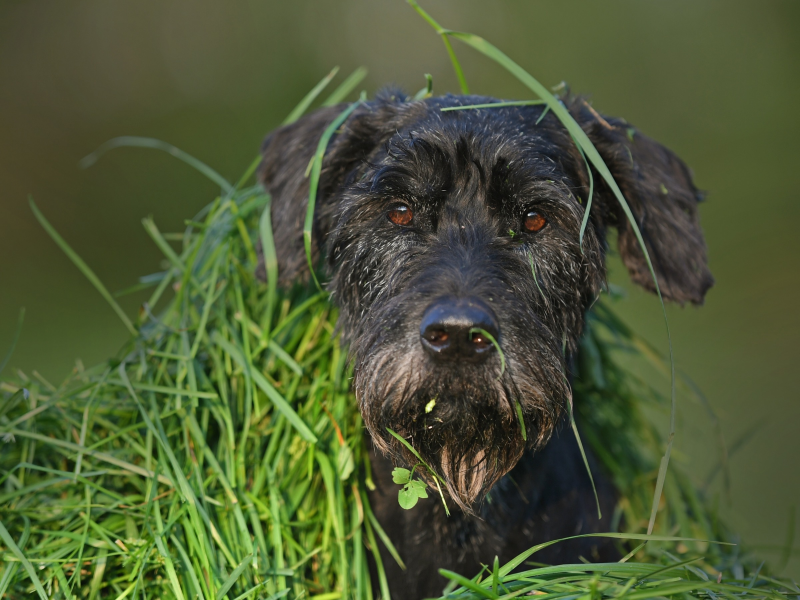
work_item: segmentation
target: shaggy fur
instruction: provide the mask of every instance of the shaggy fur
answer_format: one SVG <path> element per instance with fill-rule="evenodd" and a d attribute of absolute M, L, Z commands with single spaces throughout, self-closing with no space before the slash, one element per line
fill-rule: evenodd
<path fill-rule="evenodd" d="M 332 139 L 323 162 L 313 233 L 313 258 L 325 257 L 333 300 L 340 308 L 340 328 L 355 365 L 355 394 L 371 437 L 378 490 L 373 495 L 376 513 L 410 566 L 405 575 L 385 560 L 395 596 L 407 598 L 438 594 L 443 584 L 433 566 L 468 570 L 499 555 L 503 560 L 546 538 L 608 528 L 608 522 L 599 523 L 580 456 L 566 439 L 547 445 L 571 401 L 568 366 L 577 349 L 585 313 L 600 292 L 605 280 L 606 230 L 617 228 L 620 255 L 635 282 L 654 290 L 649 271 L 630 224 L 597 173 L 591 215 L 581 248 L 578 234 L 589 194 L 589 176 L 582 156 L 559 119 L 539 106 L 440 111 L 445 107 L 494 102 L 490 97 L 448 96 L 415 101 L 389 91 L 356 110 Z M 630 204 L 650 253 L 665 299 L 700 304 L 712 282 L 697 214 L 698 195 L 686 166 L 674 154 L 620 120 L 602 118 L 581 98 L 567 98 L 564 103 L 598 149 Z M 260 179 L 273 198 L 272 211 L 281 282 L 285 285 L 308 276 L 302 233 L 308 197 L 307 167 L 322 132 L 345 107 L 327 107 L 273 133 L 265 142 Z M 496 351 L 481 362 L 435 360 L 420 342 L 420 323 L 427 308 L 443 296 L 477 299 L 496 319 L 506 369 Z M 461 510 L 447 520 L 435 498 L 406 513 L 397 506 L 397 487 L 390 482 L 391 463 L 415 464 L 416 459 L 386 431 L 389 427 L 406 438 L 447 484 L 447 495 Z M 413 221 L 404 227 L 386 217 L 399 202 L 413 210 Z M 523 229 L 524 216 L 532 209 L 547 218 L 546 226 L 534 234 Z M 567 558 L 612 551 L 584 544 L 565 550 Z M 608 514 L 614 503 L 614 492 L 601 477 L 600 492 Z M 517 414 L 520 404 L 527 441 Z"/>

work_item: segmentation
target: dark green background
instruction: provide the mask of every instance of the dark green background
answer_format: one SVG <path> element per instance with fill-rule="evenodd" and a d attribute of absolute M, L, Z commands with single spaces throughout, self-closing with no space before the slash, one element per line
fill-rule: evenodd
<path fill-rule="evenodd" d="M 261 139 L 332 66 L 340 65 L 344 74 L 363 64 L 371 71 L 363 86 L 371 93 L 388 82 L 414 92 L 424 84 L 423 73 L 433 73 L 436 93 L 458 90 L 440 39 L 400 0 L 295 1 L 7 2 L 0 3 L 0 354 L 10 343 L 19 307 L 28 307 L 27 320 L 13 365 L 59 381 L 80 356 L 89 365 L 112 355 L 127 335 L 118 318 L 36 224 L 25 199 L 30 192 L 49 219 L 113 291 L 127 287 L 140 275 L 159 270 L 160 255 L 140 226 L 140 218 L 152 214 L 163 231 L 174 230 L 214 197 L 215 186 L 164 153 L 129 149 L 117 150 L 86 171 L 78 170 L 78 160 L 108 138 L 120 135 L 154 136 L 173 143 L 235 180 L 254 157 Z M 720 494 L 720 507 L 748 544 L 780 546 L 786 538 L 789 511 L 800 491 L 798 304 L 800 249 L 797 233 L 800 120 L 800 4 L 795 1 L 496 1 L 430 0 L 424 5 L 446 26 L 479 34 L 494 42 L 549 87 L 566 79 L 574 91 L 592 94 L 595 107 L 609 115 L 622 116 L 679 153 L 694 169 L 698 185 L 710 192 L 702 213 L 716 285 L 702 309 L 669 309 L 678 365 L 696 380 L 721 418 L 729 444 L 757 424 L 756 434 L 731 460 L 732 490 L 730 501 Z M 674 457 L 701 481 L 718 458 L 711 427 L 701 407 L 683 402 Z M 518 83 L 455 41 L 473 91 L 503 97 L 528 97 Z M 659 308 L 654 298 L 635 289 L 619 310 L 630 324 L 663 350 L 666 344 Z M 131 296 L 122 305 L 133 315 L 144 296 Z M 785 572 L 800 575 L 799 551 Z M 615 267 L 611 280 L 629 287 L 623 272 Z M 764 556 L 776 564 L 781 552 L 763 547 Z"/>

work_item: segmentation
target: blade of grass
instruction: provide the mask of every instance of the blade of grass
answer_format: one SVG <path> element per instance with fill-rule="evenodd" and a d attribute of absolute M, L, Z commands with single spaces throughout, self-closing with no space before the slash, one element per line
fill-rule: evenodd
<path fill-rule="evenodd" d="M 585 468 L 589 477 L 596 503 L 598 515 L 598 519 L 602 519 L 602 516 L 599 498 L 593 476 L 577 427 L 572 409 L 572 400 L 570 397 L 570 424 L 580 451 Z"/>
<path fill-rule="evenodd" d="M 661 496 L 662 495 L 674 437 L 674 429 L 669 434 L 667 445 L 666 454 L 661 458 L 657 477 L 654 498 L 651 508 L 651 512 L 648 527 L 648 533 L 652 533 L 657 515 Z"/>
<path fill-rule="evenodd" d="M 582 243 L 590 215 L 593 199 L 593 191 L 594 187 L 592 169 L 580 144 L 575 141 L 577 147 L 584 161 L 588 175 L 589 181 L 589 193 L 587 202 L 585 207 L 579 234 L 579 244 L 582 253 L 583 251 Z"/>
<path fill-rule="evenodd" d="M 94 569 L 90 585 L 89 600 L 94 600 L 100 592 L 101 587 L 107 564 L 108 548 L 102 548 L 93 562 Z"/>
<path fill-rule="evenodd" d="M 216 596 L 216 600 L 222 600 L 241 575 L 246 569 L 253 556 L 252 554 L 246 556 L 238 566 L 233 571 L 217 592 Z"/>
<path fill-rule="evenodd" d="M 525 425 L 521 406 L 519 402 L 515 400 L 515 407 L 517 416 L 520 424 L 521 432 L 524 441 L 527 441 L 527 434 Z"/>
<path fill-rule="evenodd" d="M 271 196 L 263 210 L 259 224 L 259 231 L 267 279 L 267 305 L 264 318 L 262 319 L 264 338 L 269 339 L 270 332 L 272 328 L 273 313 L 277 296 L 278 274 L 278 269 L 277 256 L 271 221 Z"/>
<path fill-rule="evenodd" d="M 337 505 L 337 491 L 338 483 L 328 456 L 319 451 L 315 452 L 315 459 L 320 468 L 320 472 L 323 479 L 328 505 L 328 517 L 332 523 L 338 548 L 338 558 L 341 566 L 339 572 L 340 584 L 343 588 L 343 597 L 349 597 L 347 591 L 348 587 L 346 578 L 344 575 L 349 572 L 346 552 L 344 543 L 345 531 L 344 524 L 342 521 L 342 514 Z"/>
<path fill-rule="evenodd" d="M 270 340 L 267 347 L 274 355 L 291 369 L 296 375 L 302 375 L 303 373 L 302 367 L 279 345 L 274 340 Z"/>
<path fill-rule="evenodd" d="M 638 545 L 621 559 L 619 561 L 620 563 L 624 563 L 632 558 L 643 548 L 644 548 L 647 542 L 643 542 Z"/>
<path fill-rule="evenodd" d="M 615 539 L 649 541 L 678 542 L 690 541 L 711 543 L 723 545 L 736 545 L 731 543 L 708 540 L 699 540 L 691 538 L 631 533 L 610 533 L 592 533 L 566 537 L 546 542 L 532 547 L 519 555 L 504 565 L 500 570 L 500 576 L 504 577 L 535 553 L 550 546 L 569 540 L 594 537 Z"/>
<path fill-rule="evenodd" d="M 484 336 L 490 341 L 497 351 L 499 355 L 501 362 L 501 367 L 500 376 L 502 376 L 505 370 L 506 363 L 504 354 L 498 342 L 493 335 L 484 329 L 477 327 L 472 327 L 469 332 L 471 335 L 475 333 L 479 333 Z"/>
<path fill-rule="evenodd" d="M 318 440 L 316 436 L 283 396 L 276 390 L 258 370 L 249 368 L 239 350 L 215 331 L 211 339 L 219 346 L 238 364 L 244 369 L 248 370 L 255 384 L 268 396 L 275 406 L 289 421 L 306 441 L 312 444 L 316 444 Z"/>
<path fill-rule="evenodd" d="M 499 597 L 495 593 L 482 587 L 471 580 L 452 571 L 445 569 L 439 569 L 439 574 L 444 577 L 453 581 L 465 588 L 469 589 L 479 595 L 480 597 L 495 600 Z"/>
<path fill-rule="evenodd" d="M 40 211 L 30 196 L 29 203 L 32 211 L 39 222 L 52 239 L 70 259 L 74 264 L 94 286 L 97 290 L 106 300 L 119 317 L 132 336 L 137 336 L 138 332 L 128 317 L 96 275 L 88 266 L 72 249 L 51 225 Z"/>
<path fill-rule="evenodd" d="M 162 538 L 162 533 L 153 535 L 158 551 L 164 561 L 164 565 L 167 571 L 167 576 L 177 600 L 185 600 L 183 593 L 171 555 L 170 555 Z M 160 525 L 160 518 L 158 518 L 156 522 Z M 156 514 L 157 514 L 161 511 L 155 510 Z"/>
<path fill-rule="evenodd" d="M 371 523 L 374 530 L 383 543 L 387 550 L 402 570 L 406 570 L 406 567 L 397 550 L 381 526 L 371 509 L 366 493 L 362 492 L 362 501 L 367 519 Z"/>
<path fill-rule="evenodd" d="M 89 449 L 72 443 L 42 435 L 34 432 L 16 429 L 5 430 L 4 433 L 9 433 L 17 437 L 27 437 L 48 444 L 66 449 L 76 453 L 81 453 L 114 465 L 132 473 L 151 479 L 155 477 L 154 472 L 131 463 L 119 459 L 109 454 Z M 166 476 L 161 475 L 157 478 L 160 482 L 173 487 L 174 483 Z"/>
<path fill-rule="evenodd" d="M 415 0 L 407 0 L 408 2 L 421 17 L 432 26 L 441 37 L 450 58 L 460 86 L 462 94 L 469 94 L 469 89 L 459 62 L 448 38 L 447 31 L 442 28 L 427 12 L 423 10 Z"/>
<path fill-rule="evenodd" d="M 314 101 L 328 85 L 338 72 L 340 67 L 336 66 L 313 88 L 305 96 L 284 120 L 282 125 L 287 125 L 293 123 L 303 115 Z"/>
<path fill-rule="evenodd" d="M 323 101 L 322 106 L 332 106 L 343 102 L 346 98 L 363 80 L 366 76 L 368 72 L 366 68 L 362 66 L 356 69 Z"/>
<path fill-rule="evenodd" d="M 110 150 L 122 147 L 135 147 L 155 149 L 166 152 L 190 166 L 218 185 L 227 195 L 234 191 L 233 186 L 217 172 L 207 165 L 189 154 L 170 144 L 154 138 L 131 136 L 120 136 L 105 142 L 94 151 L 82 159 L 79 163 L 80 168 L 87 168 L 96 163 L 98 159 Z"/>
<path fill-rule="evenodd" d="M 0 520 L 0 537 L 11 552 L 21 563 L 31 580 L 37 592 L 42 600 L 47 600 L 48 597 L 31 562 L 27 559 L 21 550 L 17 545 L 6 528 Z"/>
<path fill-rule="evenodd" d="M 391 594 L 389 589 L 388 582 L 377 542 L 375 538 L 371 523 L 369 520 L 365 522 L 365 530 L 371 551 L 375 562 L 378 579 L 378 583 L 381 594 L 380 596 L 381 600 L 391 600 Z"/>
<path fill-rule="evenodd" d="M 544 100 L 527 100 L 525 101 L 501 101 L 490 103 L 457 106 L 440 108 L 440 112 L 446 112 L 472 109 L 497 108 L 519 106 L 541 105 L 546 103 Z"/>
<path fill-rule="evenodd" d="M 89 413 L 93 403 L 103 383 L 108 376 L 109 370 L 106 370 L 102 377 L 101 381 L 95 387 L 85 405 L 81 425 L 78 443 L 81 447 L 85 446 L 87 430 L 89 418 Z M 78 455 L 75 461 L 74 473 L 76 478 L 80 475 L 83 454 L 81 451 Z"/>
<path fill-rule="evenodd" d="M 243 600 L 253 594 L 259 589 L 264 586 L 270 582 L 261 582 L 235 598 L 234 600 Z M 266 600 L 278 600 L 282 598 L 292 591 L 289 587 L 267 597 Z"/>
<path fill-rule="evenodd" d="M 312 163 L 310 175 L 309 194 L 308 203 L 303 230 L 304 245 L 310 273 L 318 289 L 323 291 L 315 274 L 311 250 L 311 240 L 315 207 L 317 198 L 317 192 L 324 155 L 331 138 L 336 131 L 365 99 L 363 93 L 361 98 L 339 114 L 337 118 L 327 127 L 319 141 Z"/>
<path fill-rule="evenodd" d="M 185 396 L 197 398 L 212 399 L 216 399 L 220 396 L 214 392 L 207 392 L 164 386 L 152 385 L 144 383 L 125 381 L 114 379 L 107 380 L 108 385 L 125 387 L 129 384 L 133 389 L 176 396 Z"/>
<path fill-rule="evenodd" d="M 427 73 L 425 75 L 426 82 L 426 86 L 419 90 L 412 99 L 419 101 L 418 100 L 429 98 L 433 95 L 433 79 L 431 74 Z"/>
<path fill-rule="evenodd" d="M 0 598 L 6 598 L 5 593 L 8 586 L 11 582 L 17 570 L 20 563 L 16 563 L 6 562 L 6 568 L 4 569 L 2 578 L 0 578 Z M 26 523 L 18 545 L 21 551 L 25 549 L 30 536 L 31 530 L 29 519 L 26 518 Z M 0 505 L 4 504 L 4 502 L 0 501 Z"/>
<path fill-rule="evenodd" d="M 283 550 L 283 533 L 281 527 L 281 518 L 278 495 L 280 492 L 274 481 L 274 474 L 270 472 L 268 476 L 269 478 L 269 491 L 270 513 L 272 524 L 271 535 L 273 546 L 274 557 L 273 557 L 275 569 L 279 571 L 285 567 L 285 558 Z M 283 575 L 276 578 L 276 586 L 278 590 L 288 589 L 286 579 Z"/>
<path fill-rule="evenodd" d="M 492 592 L 496 597 L 498 593 L 499 581 L 499 557 L 496 555 L 494 559 L 492 571 Z"/>
<path fill-rule="evenodd" d="M 72 600 L 76 597 L 71 593 L 71 590 L 64 574 L 63 569 L 59 566 L 55 564 L 54 569 L 58 583 L 67 600 Z M 2 598 L 4 593 L 2 589 L 0 589 L 0 598 Z"/>
<path fill-rule="evenodd" d="M 308 109 L 313 102 L 331 81 L 338 71 L 339 67 L 337 66 L 330 72 L 307 94 L 301 100 L 286 117 L 282 123 L 284 126 L 292 123 L 301 117 Z M 240 189 L 250 178 L 255 172 L 261 161 L 260 153 L 251 163 L 235 186 L 236 190 Z"/>
<path fill-rule="evenodd" d="M 212 307 L 216 291 L 219 269 L 222 259 L 222 254 L 214 263 L 210 281 L 209 280 L 208 290 L 200 320 L 197 326 L 196 335 L 189 354 L 190 359 L 193 359 L 197 354 L 201 342 L 205 334 L 205 330 Z"/>

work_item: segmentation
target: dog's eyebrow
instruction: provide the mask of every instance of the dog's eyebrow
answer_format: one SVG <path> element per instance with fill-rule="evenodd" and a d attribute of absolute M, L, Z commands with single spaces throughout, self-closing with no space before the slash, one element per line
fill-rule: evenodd
<path fill-rule="evenodd" d="M 409 185 L 416 182 L 414 177 L 409 168 L 402 165 L 394 164 L 396 165 L 388 165 L 378 166 L 370 185 L 370 191 L 374 193 L 382 193 L 397 192 L 408 193 L 413 192 L 413 185 Z"/>

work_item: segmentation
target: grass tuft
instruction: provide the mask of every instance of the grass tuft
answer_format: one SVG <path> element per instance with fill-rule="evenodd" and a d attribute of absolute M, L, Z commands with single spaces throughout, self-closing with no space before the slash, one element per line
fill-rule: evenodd
<path fill-rule="evenodd" d="M 484 329 L 479 327 L 472 327 L 469 332 L 470 336 L 477 333 L 487 338 L 497 351 L 501 361 L 500 378 L 505 371 L 506 363 L 505 356 L 499 343 L 494 336 Z"/>

